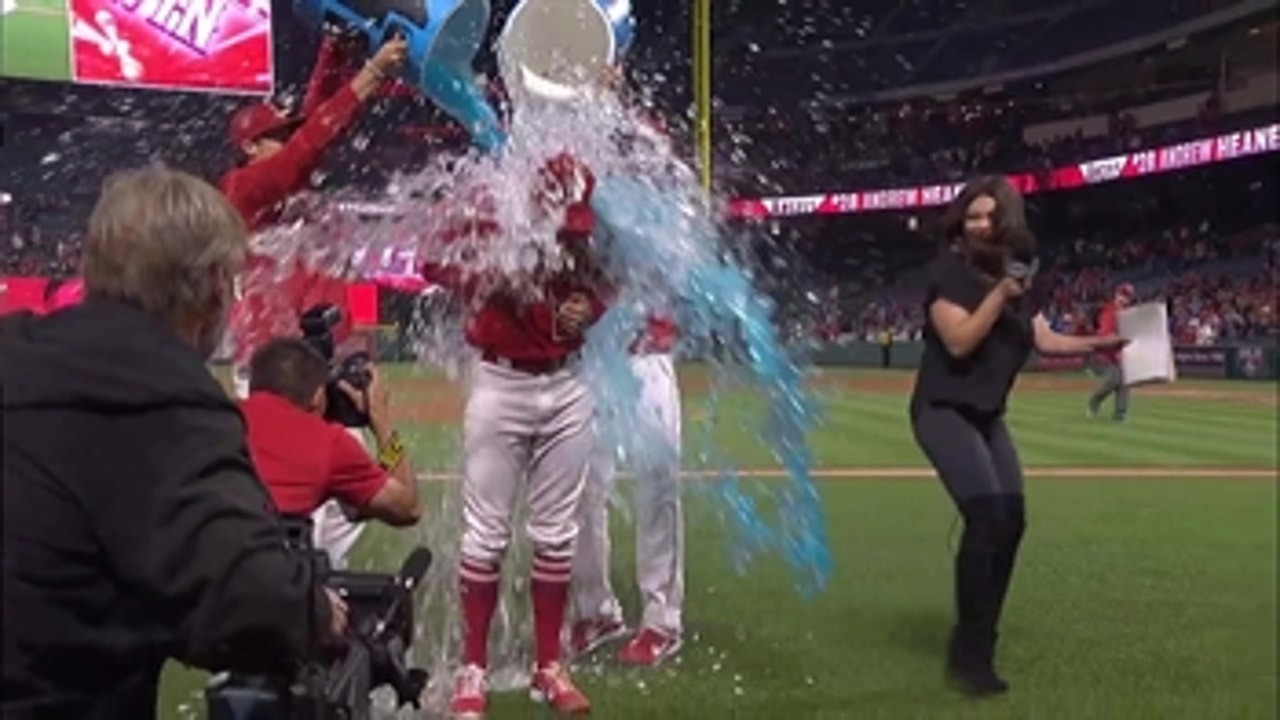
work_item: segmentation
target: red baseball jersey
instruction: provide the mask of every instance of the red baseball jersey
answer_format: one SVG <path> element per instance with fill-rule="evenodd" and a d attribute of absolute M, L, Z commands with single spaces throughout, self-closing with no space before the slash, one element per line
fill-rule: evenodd
<path fill-rule="evenodd" d="M 278 222 L 289 200 L 307 187 L 309 177 L 318 167 L 327 148 L 353 123 L 362 104 L 349 85 L 343 85 L 347 60 L 336 42 L 326 37 L 309 83 L 303 110 L 305 120 L 277 154 L 259 162 L 245 164 L 227 173 L 221 181 L 222 191 L 253 232 Z M 345 283 L 329 275 L 326 268 L 310 269 L 299 260 L 292 269 L 280 269 L 271 257 L 251 254 L 242 281 L 244 297 L 232 312 L 231 325 L 236 342 L 235 360 L 246 363 L 254 350 L 273 337 L 296 334 L 298 317 L 315 303 L 328 302 L 343 310 L 343 324 L 335 330 L 335 339 L 339 344 L 351 333 Z"/>
<path fill-rule="evenodd" d="M 591 303 L 594 318 L 598 319 L 607 307 L 600 283 L 589 269 L 561 273 L 546 280 L 542 283 L 543 299 L 535 301 L 515 297 L 499 288 L 498 279 L 460 266 L 428 263 L 423 266 L 423 276 L 426 281 L 463 295 L 486 293 L 478 310 L 466 326 L 466 338 L 469 344 L 482 352 L 513 361 L 542 362 L 561 360 L 583 347 L 584 331 L 573 332 L 564 327 L 556 318 L 559 305 L 578 293 Z M 470 230 L 481 234 L 499 232 L 495 223 L 482 222 L 471 226 Z M 585 242 L 587 238 L 562 230 L 560 237 L 562 242 Z M 443 238 L 447 242 L 454 238 Z"/>
<path fill-rule="evenodd" d="M 254 465 L 281 513 L 291 515 L 309 515 L 330 499 L 337 499 L 355 508 L 365 508 L 388 481 L 388 475 L 369 455 L 357 440 L 340 425 L 328 423 L 320 416 L 297 407 L 284 398 L 270 393 L 256 392 L 240 404 L 247 426 L 247 440 Z"/>
<path fill-rule="evenodd" d="M 467 342 L 482 352 L 512 361 L 536 363 L 561 361 L 583 346 L 585 329 L 569 330 L 557 318 L 559 305 L 577 295 L 588 301 L 592 309 L 592 321 L 599 318 L 607 307 L 607 288 L 591 256 L 589 243 L 596 218 L 588 202 L 594 187 L 594 178 L 588 169 L 565 153 L 549 159 L 539 173 L 538 183 L 532 190 L 533 201 L 549 211 L 563 209 L 564 219 L 556 236 L 560 245 L 576 256 L 575 268 L 545 278 L 541 283 L 542 299 L 536 301 L 517 297 L 501 289 L 501 279 L 460 265 L 424 264 L 423 276 L 426 281 L 464 295 L 485 293 L 479 309 L 467 324 L 466 333 Z M 495 221 L 469 218 L 436 240 L 446 245 L 466 236 L 483 239 L 503 232 Z M 483 197 L 473 199 L 472 206 L 483 210 L 488 202 Z"/>
<path fill-rule="evenodd" d="M 258 230 L 277 221 L 287 200 L 306 188 L 311 175 L 319 165 L 325 152 L 354 121 L 361 106 L 361 101 L 349 85 L 340 85 L 347 59 L 333 40 L 326 38 L 310 80 L 302 111 L 305 119 L 276 155 L 235 168 L 222 177 L 221 187 L 228 200 L 240 213 L 251 230 Z"/>
<path fill-rule="evenodd" d="M 1102 309 L 1099 314 L 1098 329 L 1097 334 L 1102 336 L 1115 335 L 1118 331 L 1117 315 L 1118 309 L 1114 300 L 1108 302 Z M 1098 356 L 1107 362 L 1114 363 L 1118 362 L 1119 350 L 1105 350 L 1096 352 Z"/>

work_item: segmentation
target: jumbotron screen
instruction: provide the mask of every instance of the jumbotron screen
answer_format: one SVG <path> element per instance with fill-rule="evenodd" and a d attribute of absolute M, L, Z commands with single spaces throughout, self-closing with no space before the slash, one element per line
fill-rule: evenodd
<path fill-rule="evenodd" d="M 273 89 L 271 15 L 270 0 L 0 0 L 0 76 L 41 80 L 172 90 L 268 95 Z"/>

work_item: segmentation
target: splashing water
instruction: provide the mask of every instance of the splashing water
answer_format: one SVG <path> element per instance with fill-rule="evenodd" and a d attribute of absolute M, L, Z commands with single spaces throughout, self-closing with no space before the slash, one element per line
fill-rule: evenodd
<path fill-rule="evenodd" d="M 614 95 L 600 94 L 569 105 L 525 106 L 513 117 L 502 157 L 478 152 L 440 160 L 414 174 L 396 178 L 380 201 L 386 215 L 356 228 L 339 220 L 313 221 L 283 231 L 284 240 L 260 245 L 263 252 L 292 258 L 301 248 L 324 247 L 329 253 L 303 258 L 309 264 L 339 274 L 371 276 L 378 259 L 394 255 L 506 278 L 509 290 L 537 297 L 532 269 L 567 262 L 554 236 L 560 220 L 541 213 L 529 198 L 545 159 L 566 151 L 592 170 L 598 182 L 592 203 L 597 219 L 596 247 L 617 294 L 611 308 L 588 333 L 582 358 L 596 400 L 598 433 L 617 448 L 633 472 L 668 464 L 670 447 L 639 430 L 640 383 L 630 369 L 629 348 L 651 314 L 671 317 L 682 330 L 681 350 L 706 360 L 715 379 L 706 426 L 693 455 L 712 480 L 685 486 L 706 496 L 731 531 L 733 562 L 741 572 L 758 556 L 777 552 L 790 564 L 802 593 L 820 591 L 832 570 L 821 505 L 812 477 L 806 437 L 817 416 L 800 368 L 779 339 L 773 303 L 754 288 L 749 273 L 731 261 L 707 198 L 691 172 L 633 109 L 624 107 Z M 457 575 L 462 508 L 458 471 L 459 443 L 426 448 L 412 437 L 421 471 L 454 479 L 441 484 L 411 542 L 429 545 L 438 559 L 422 588 L 417 662 L 432 671 L 426 698 L 430 710 L 446 705 L 461 638 Z M 491 685 L 496 691 L 525 685 L 531 665 L 532 626 L 526 588 L 531 555 L 523 538 L 524 517 L 518 517 L 504 572 L 503 599 L 491 633 Z M 474 356 L 462 341 L 461 327 L 476 307 L 465 299 L 436 293 L 419 302 L 413 344 L 420 358 L 465 384 Z M 787 473 L 783 482 L 749 484 L 716 449 L 710 426 L 731 415 L 768 449 Z M 757 419 L 741 399 L 742 389 L 764 402 Z M 485 221 L 504 229 L 497 235 L 474 230 Z M 458 239 L 443 245 L 438 238 L 451 232 Z M 299 235 L 323 236 L 306 242 Z"/>
<path fill-rule="evenodd" d="M 620 445 L 635 467 L 662 467 L 664 445 L 629 429 L 643 426 L 636 416 L 635 381 L 623 356 L 644 310 L 676 316 L 687 345 L 718 346 L 709 359 L 720 373 L 736 369 L 746 384 L 765 395 L 767 416 L 754 433 L 787 471 L 788 483 L 764 490 L 777 501 L 777 518 L 772 523 L 761 510 L 760 492 L 747 492 L 733 470 L 724 467 L 713 486 L 722 501 L 735 535 L 734 547 L 740 571 L 756 553 L 780 550 L 795 572 L 802 591 L 810 594 L 823 588 L 831 570 L 821 503 L 810 470 L 812 459 L 806 437 L 817 415 L 800 370 L 782 346 L 773 324 L 773 303 L 755 291 L 745 271 L 724 259 L 713 222 L 690 190 L 682 202 L 677 188 L 646 183 L 631 176 L 606 179 L 597 191 L 593 205 L 611 237 L 604 252 L 613 274 L 623 279 L 619 302 L 589 334 L 586 355 L 595 390 L 607 436 Z M 625 282 L 638 276 L 650 281 Z"/>

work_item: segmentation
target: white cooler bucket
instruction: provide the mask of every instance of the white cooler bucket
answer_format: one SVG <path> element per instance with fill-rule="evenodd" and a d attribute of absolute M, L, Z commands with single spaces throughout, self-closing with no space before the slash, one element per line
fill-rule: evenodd
<path fill-rule="evenodd" d="M 628 3 L 623 13 L 618 13 L 617 3 L 598 0 L 524 0 L 511 12 L 498 43 L 498 54 L 501 73 L 509 93 L 516 99 L 522 96 L 554 101 L 566 101 L 577 97 L 584 88 L 600 83 L 609 69 L 615 65 L 630 39 L 631 20 Z"/>

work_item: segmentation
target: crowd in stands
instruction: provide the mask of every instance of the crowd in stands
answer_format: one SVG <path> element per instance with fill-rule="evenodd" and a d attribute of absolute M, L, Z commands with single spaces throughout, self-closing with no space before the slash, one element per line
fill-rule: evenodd
<path fill-rule="evenodd" d="M 726 21 L 734 26 L 727 39 L 730 54 L 716 71 L 740 82 L 725 92 L 732 105 L 759 106 L 776 99 L 780 106 L 796 105 L 816 94 L 863 97 L 911 87 L 1018 72 L 1175 27 L 1193 19 L 1241 5 L 1244 0 L 1061 0 L 1052 4 L 1036 0 L 1002 0 L 993 3 L 958 0 L 866 0 L 856 3 L 833 3 L 805 0 L 788 3 L 726 3 Z M 816 66 L 840 67 L 839 77 L 829 78 Z"/>
<path fill-rule="evenodd" d="M 958 100 L 901 106 L 896 109 L 876 108 L 806 117 L 767 116 L 748 121 L 726 141 L 745 145 L 743 151 L 723 150 L 721 155 L 749 172 L 735 173 L 735 189 L 745 195 L 799 193 L 816 190 L 831 192 L 959 181 L 977 173 L 1041 171 L 1146 148 L 1158 147 L 1259 125 L 1275 120 L 1275 108 L 1221 116 L 1216 95 L 1209 94 L 1194 119 L 1141 128 L 1132 113 L 1108 107 L 1108 103 L 1071 102 L 1066 118 L 1106 112 L 1109 132 L 1091 137 L 1078 130 L 1033 143 L 1025 138 L 1024 130 L 1043 109 L 1040 104 L 1003 101 Z M 796 133 L 797 126 L 809 126 L 813 132 Z"/>
<path fill-rule="evenodd" d="M 1113 242 L 1079 239 L 1054 255 L 1045 282 L 1051 293 L 1044 314 L 1057 331 L 1086 335 L 1095 331 L 1099 311 L 1121 282 L 1138 281 L 1138 302 L 1167 301 L 1171 333 L 1176 344 L 1206 345 L 1221 341 L 1277 339 L 1276 288 L 1280 286 L 1280 229 L 1273 223 L 1228 236 L 1215 234 L 1209 226 L 1169 228 L 1154 238 Z M 818 329 L 821 340 L 874 341 L 885 331 L 897 340 L 917 340 L 922 335 L 924 319 L 923 305 L 917 293 L 881 293 L 849 313 L 829 313 Z"/>

